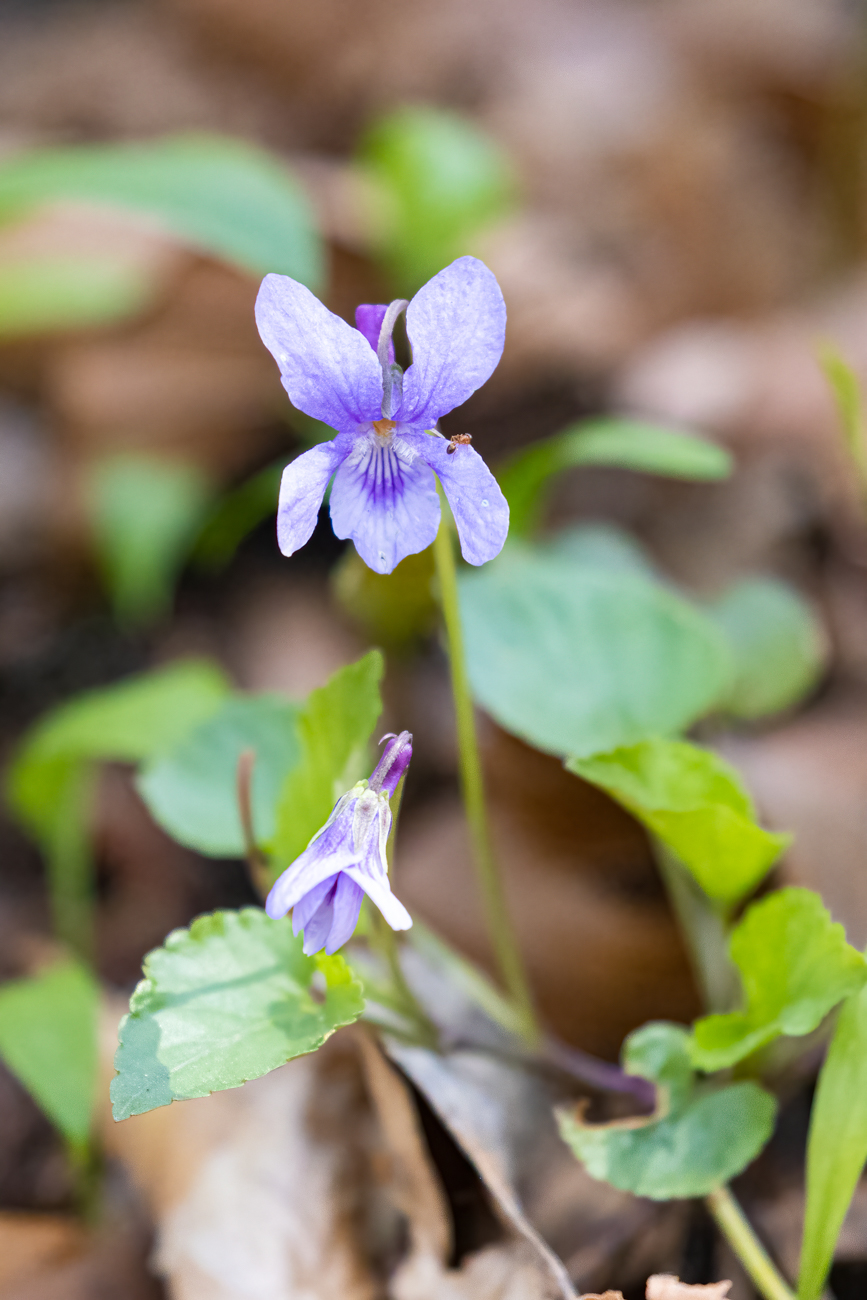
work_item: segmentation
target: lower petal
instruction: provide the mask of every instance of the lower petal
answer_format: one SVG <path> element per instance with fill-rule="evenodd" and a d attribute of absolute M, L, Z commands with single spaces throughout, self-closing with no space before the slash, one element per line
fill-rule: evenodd
<path fill-rule="evenodd" d="M 325 946 L 332 927 L 334 908 L 334 893 L 333 888 L 304 927 L 304 934 L 303 951 L 305 955 L 310 956 L 320 951 Z"/>
<path fill-rule="evenodd" d="M 344 873 L 364 891 L 381 913 L 386 921 L 393 930 L 405 930 L 412 927 L 412 917 L 392 892 L 387 881 L 375 880 L 360 867 L 350 867 Z"/>
<path fill-rule="evenodd" d="M 351 538 L 364 562 L 375 572 L 388 575 L 405 556 L 424 550 L 435 538 L 439 522 L 440 508 L 434 480 L 427 463 L 406 440 L 397 435 L 388 443 L 372 434 L 357 441 L 355 450 L 344 460 L 336 474 L 331 496 L 331 518 L 335 534 L 340 538 Z"/>
<path fill-rule="evenodd" d="M 481 565 L 494 558 L 501 550 L 508 534 L 509 520 L 509 507 L 496 480 L 481 457 L 470 446 L 458 444 L 452 453 L 448 452 L 449 442 L 445 439 L 422 434 L 408 438 L 440 479 L 456 523 L 463 557 L 470 564 Z"/>
<path fill-rule="evenodd" d="M 337 883 L 337 874 L 335 873 L 321 882 L 312 889 L 294 906 L 292 915 L 293 931 L 295 935 L 304 930 L 320 906 Z"/>
<path fill-rule="evenodd" d="M 277 534 L 280 551 L 289 557 L 308 541 L 314 529 L 328 481 L 346 455 L 351 445 L 343 435 L 314 447 L 288 464 L 283 473 L 280 487 L 277 520 Z"/>
<path fill-rule="evenodd" d="M 361 888 L 349 877 L 344 873 L 340 873 L 333 900 L 333 920 L 325 949 L 327 954 L 331 955 L 343 946 L 352 937 L 358 922 L 363 895 Z"/>

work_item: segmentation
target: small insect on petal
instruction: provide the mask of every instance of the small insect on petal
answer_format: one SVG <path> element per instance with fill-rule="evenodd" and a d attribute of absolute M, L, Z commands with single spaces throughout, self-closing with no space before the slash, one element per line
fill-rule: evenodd
<path fill-rule="evenodd" d="M 465 433 L 463 434 L 453 435 L 450 439 L 446 451 L 449 455 L 454 454 L 459 445 L 469 445 L 472 441 L 471 434 Z"/>

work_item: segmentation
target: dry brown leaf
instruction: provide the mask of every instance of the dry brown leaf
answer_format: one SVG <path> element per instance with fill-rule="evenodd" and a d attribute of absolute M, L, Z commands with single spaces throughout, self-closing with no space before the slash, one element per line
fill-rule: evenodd
<path fill-rule="evenodd" d="M 81 1224 L 67 1215 L 52 1215 L 7 1211 L 0 1214 L 0 1287 L 5 1295 L 6 1289 L 32 1274 L 62 1264 L 82 1251 L 86 1234 Z"/>
<path fill-rule="evenodd" d="M 725 1300 L 732 1285 L 730 1280 L 709 1284 L 687 1284 L 680 1282 L 678 1277 L 667 1274 L 658 1274 L 647 1279 L 646 1300 Z"/>

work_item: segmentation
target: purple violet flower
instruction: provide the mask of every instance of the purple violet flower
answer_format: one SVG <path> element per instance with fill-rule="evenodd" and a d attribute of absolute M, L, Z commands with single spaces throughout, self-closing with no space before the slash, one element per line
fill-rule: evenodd
<path fill-rule="evenodd" d="M 274 920 L 283 917 L 293 908 L 293 932 L 304 931 L 303 952 L 310 955 L 323 949 L 331 955 L 347 942 L 357 926 L 363 894 L 367 894 L 394 931 L 411 928 L 412 918 L 390 890 L 385 849 L 392 823 L 389 802 L 412 757 L 412 735 L 407 731 L 382 738 L 390 741 L 369 781 L 363 780 L 340 798 L 323 828 L 315 835 L 305 851 L 279 877 L 266 899 L 265 910 Z"/>
<path fill-rule="evenodd" d="M 500 553 L 508 531 L 509 507 L 487 466 L 466 440 L 450 442 L 435 430 L 438 419 L 465 401 L 493 372 L 504 348 L 506 309 L 494 274 L 480 260 L 464 255 L 431 279 L 409 303 L 363 304 L 356 310 L 356 329 L 326 309 L 304 286 L 285 276 L 270 273 L 263 281 L 256 302 L 256 320 L 262 339 L 279 364 L 284 387 L 296 408 L 336 429 L 336 437 L 309 450 L 286 466 L 281 483 L 277 527 L 279 547 L 287 557 L 304 545 L 313 532 L 327 484 L 334 474 L 330 505 L 333 529 L 338 538 L 351 538 L 364 562 L 377 573 L 390 573 L 403 557 L 424 550 L 436 537 L 441 512 L 433 470 L 441 482 L 456 522 L 463 556 L 470 564 L 481 565 Z M 404 375 L 395 363 L 391 332 L 403 307 L 414 360 Z"/>

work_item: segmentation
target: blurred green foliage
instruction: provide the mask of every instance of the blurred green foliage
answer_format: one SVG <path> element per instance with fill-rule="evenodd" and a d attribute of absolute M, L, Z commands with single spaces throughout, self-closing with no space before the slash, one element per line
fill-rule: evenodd
<path fill-rule="evenodd" d="M 205 133 L 170 136 L 155 141 L 76 145 L 33 149 L 10 156 L 0 167 L 0 220 L 10 221 L 36 207 L 63 200 L 120 208 L 144 218 L 197 250 L 233 264 L 254 275 L 277 272 L 291 276 L 315 289 L 322 284 L 323 264 L 320 242 L 307 198 L 287 167 L 273 155 L 240 140 Z"/>
<path fill-rule="evenodd" d="M 738 581 L 718 599 L 704 608 L 725 634 L 734 656 L 734 673 L 730 691 L 720 703 L 721 710 L 732 717 L 749 720 L 770 716 L 798 704 L 816 685 L 828 659 L 828 642 L 822 626 L 810 605 L 791 585 L 767 576 L 755 576 Z"/>
<path fill-rule="evenodd" d="M 404 107 L 375 121 L 362 139 L 357 154 L 358 164 L 371 182 L 376 201 L 372 215 L 375 253 L 389 273 L 396 292 L 408 296 L 458 256 L 472 251 L 472 240 L 482 229 L 507 214 L 514 200 L 515 186 L 507 156 L 486 133 L 457 113 L 430 107 Z"/>
<path fill-rule="evenodd" d="M 695 481 L 712 481 L 726 478 L 732 471 L 731 457 L 724 449 L 709 441 L 684 432 L 622 417 L 602 417 L 578 422 L 557 434 L 529 445 L 496 467 L 496 476 L 510 507 L 510 533 L 521 537 L 532 532 L 541 520 L 552 478 L 565 470 L 588 466 L 609 466 Z"/>
<path fill-rule="evenodd" d="M 0 1057 L 62 1133 L 79 1158 L 87 1147 L 94 1112 L 97 1077 L 97 1023 L 99 988 L 89 969 L 78 961 L 66 960 L 54 964 L 33 977 L 8 982 L 0 987 Z"/>
<path fill-rule="evenodd" d="M 87 487 L 90 520 L 97 554 L 116 615 L 121 624 L 148 624 L 165 615 L 170 607 L 177 577 L 207 516 L 215 491 L 202 471 L 194 465 L 151 456 L 119 455 L 95 463 L 90 469 Z"/>
<path fill-rule="evenodd" d="M 109 325 L 136 314 L 150 301 L 152 284 L 145 271 L 115 258 L 94 256 L 74 258 L 56 257 L 25 260 L 0 266 L 0 339 L 7 340 L 47 332 Z"/>

